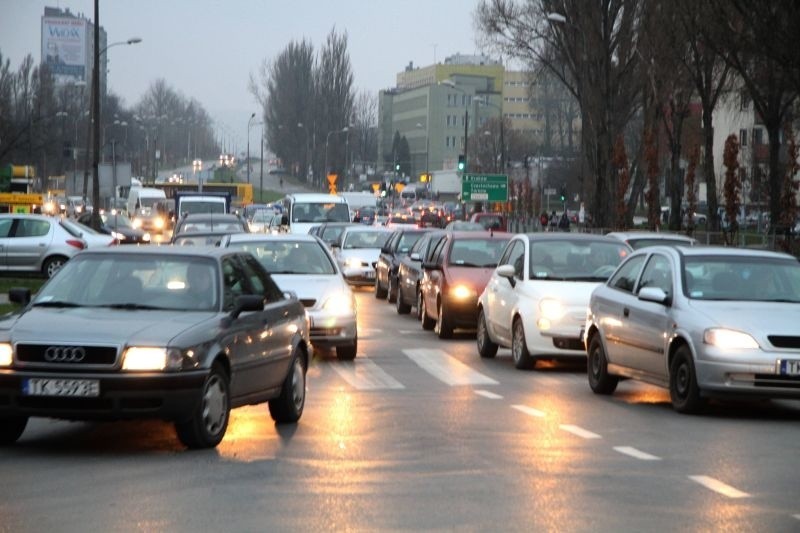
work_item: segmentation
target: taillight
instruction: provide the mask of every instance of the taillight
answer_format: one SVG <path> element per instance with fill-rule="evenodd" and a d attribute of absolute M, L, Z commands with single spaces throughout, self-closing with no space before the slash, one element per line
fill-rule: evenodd
<path fill-rule="evenodd" d="M 108 246 L 112 246 L 119 245 L 120 243 L 120 241 L 118 239 L 114 238 L 108 245 Z"/>
<path fill-rule="evenodd" d="M 77 248 L 81 250 L 85 248 L 85 244 L 83 241 L 75 239 L 69 239 L 65 242 L 69 245 Z"/>

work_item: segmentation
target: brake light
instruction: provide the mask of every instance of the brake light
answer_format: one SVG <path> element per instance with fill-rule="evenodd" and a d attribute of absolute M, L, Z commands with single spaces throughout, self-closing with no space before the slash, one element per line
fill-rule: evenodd
<path fill-rule="evenodd" d="M 65 242 L 69 245 L 77 248 L 82 251 L 85 247 L 85 243 L 83 241 L 75 239 L 69 239 Z"/>
<path fill-rule="evenodd" d="M 120 243 L 120 241 L 118 239 L 114 238 L 108 245 L 108 246 L 112 246 L 119 245 Z"/>

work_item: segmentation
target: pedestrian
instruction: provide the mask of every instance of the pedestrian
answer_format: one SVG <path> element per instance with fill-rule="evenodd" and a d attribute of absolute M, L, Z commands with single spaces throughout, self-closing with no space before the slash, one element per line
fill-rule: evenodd
<path fill-rule="evenodd" d="M 549 220 L 549 224 L 552 230 L 554 230 L 557 226 L 559 220 L 555 210 L 553 210 L 550 216 Z"/>
<path fill-rule="evenodd" d="M 544 210 L 540 215 L 539 219 L 542 230 L 543 231 L 547 231 L 548 221 L 549 223 L 549 218 L 546 212 Z"/>
<path fill-rule="evenodd" d="M 570 221 L 566 211 L 562 214 L 562 215 L 558 223 L 558 227 L 561 231 L 565 231 L 566 232 L 570 231 Z"/>

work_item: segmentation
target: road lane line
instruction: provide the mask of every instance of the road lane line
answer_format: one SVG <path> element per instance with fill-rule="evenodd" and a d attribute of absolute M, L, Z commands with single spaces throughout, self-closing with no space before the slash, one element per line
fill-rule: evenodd
<path fill-rule="evenodd" d="M 476 390 L 474 391 L 477 395 L 490 399 L 503 399 L 503 396 L 486 390 Z"/>
<path fill-rule="evenodd" d="M 411 335 L 418 336 L 420 333 L 420 329 L 415 329 L 417 330 L 398 330 L 399 333 L 403 335 Z"/>
<path fill-rule="evenodd" d="M 516 404 L 511 406 L 512 408 L 531 416 L 538 417 L 545 417 L 546 413 L 542 411 L 523 405 Z"/>
<path fill-rule="evenodd" d="M 800 520 L 800 514 L 796 514 L 792 516 L 795 517 L 793 518 Z"/>
<path fill-rule="evenodd" d="M 661 458 L 647 453 L 639 450 L 635 448 L 626 446 L 619 446 L 612 448 L 616 451 L 622 454 L 627 455 L 633 457 L 637 459 L 648 461 L 656 461 L 661 460 Z"/>
<path fill-rule="evenodd" d="M 694 476 L 689 476 L 690 479 L 703 486 L 724 496 L 732 498 L 740 498 L 749 497 L 750 494 L 741 491 L 716 479 L 707 476 L 699 475 Z"/>
<path fill-rule="evenodd" d="M 451 386 L 468 385 L 480 385 L 499 384 L 496 380 L 476 371 L 440 349 L 409 349 L 403 351 L 408 357 L 423 369 L 441 381 Z"/>
<path fill-rule="evenodd" d="M 586 439 L 598 439 L 603 438 L 597 434 L 582 428 L 578 426 L 572 425 L 559 425 L 560 429 L 564 430 L 577 436 Z"/>
<path fill-rule="evenodd" d="M 360 357 L 351 362 L 340 362 L 330 365 L 336 372 L 352 386 L 357 389 L 362 390 L 405 389 L 404 385 L 385 372 L 379 366 L 369 359 Z"/>

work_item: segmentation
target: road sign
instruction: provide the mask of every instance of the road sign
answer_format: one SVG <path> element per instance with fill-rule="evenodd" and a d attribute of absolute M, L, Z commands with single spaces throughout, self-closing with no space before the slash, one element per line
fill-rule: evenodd
<path fill-rule="evenodd" d="M 30 204 L 41 205 L 43 202 L 43 198 L 41 194 L 13 193 L 0 193 L 0 204 Z"/>
<path fill-rule="evenodd" d="M 556 189 L 554 188 L 547 188 L 543 191 L 545 195 L 555 195 L 556 193 Z"/>
<path fill-rule="evenodd" d="M 508 202 L 508 175 L 474 174 L 465 174 L 462 179 L 462 202 L 486 201 L 493 202 Z"/>

